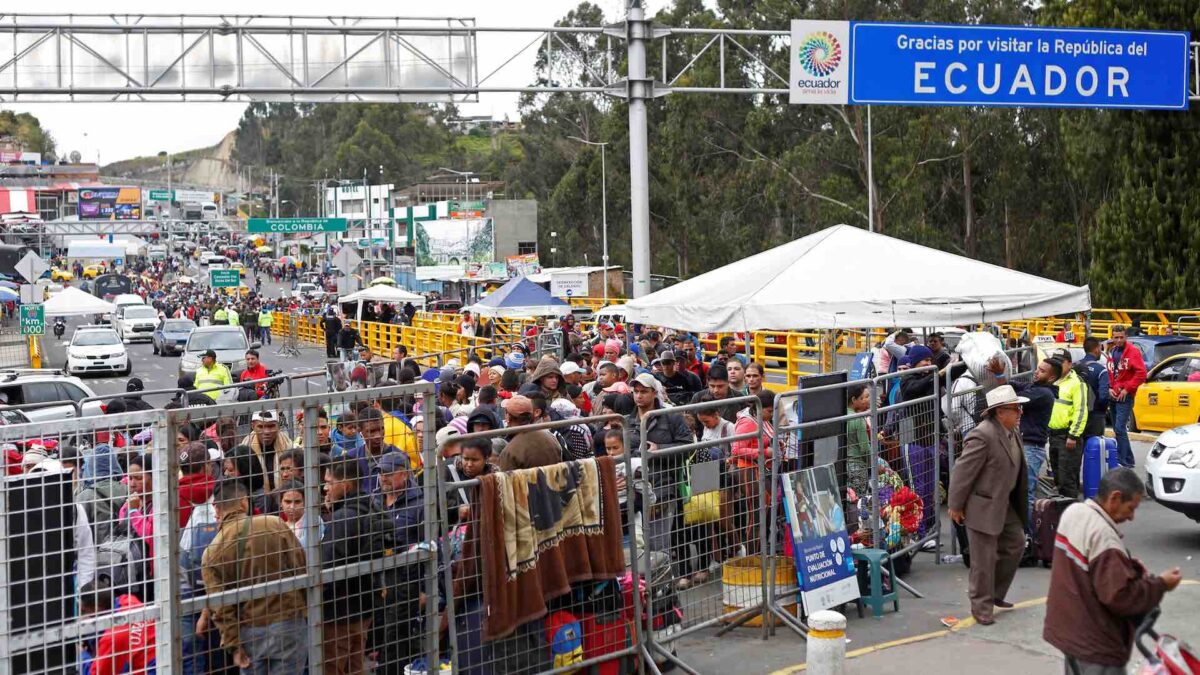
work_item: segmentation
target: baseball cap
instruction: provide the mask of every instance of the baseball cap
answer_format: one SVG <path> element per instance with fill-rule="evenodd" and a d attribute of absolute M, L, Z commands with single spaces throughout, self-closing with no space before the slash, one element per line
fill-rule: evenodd
<path fill-rule="evenodd" d="M 629 387 L 624 381 L 619 381 L 602 390 L 605 393 L 615 393 L 624 394 L 629 392 Z"/>
<path fill-rule="evenodd" d="M 202 357 L 210 357 L 216 359 L 217 355 L 213 349 L 209 349 L 202 353 Z"/>
<path fill-rule="evenodd" d="M 632 381 L 632 385 L 639 385 L 646 388 L 652 389 L 656 389 L 656 384 L 657 382 L 653 375 L 646 373 L 639 373 Z"/>
<path fill-rule="evenodd" d="M 381 472 L 385 473 L 389 473 L 401 470 L 411 470 L 411 464 L 408 455 L 402 452 L 394 451 L 384 454 L 379 460 L 378 465 Z"/>
<path fill-rule="evenodd" d="M 509 399 L 504 406 L 507 413 L 516 415 L 532 413 L 533 409 L 532 401 L 528 397 L 521 395 L 516 395 Z"/>
<path fill-rule="evenodd" d="M 436 443 L 439 447 L 445 444 L 451 437 L 460 435 L 460 431 L 452 426 L 448 425 L 437 431 L 435 437 Z"/>
<path fill-rule="evenodd" d="M 583 369 L 576 363 L 572 361 L 567 361 L 560 367 L 560 371 L 563 376 L 582 373 Z"/>
<path fill-rule="evenodd" d="M 278 418 L 274 412 L 269 410 L 255 412 L 252 418 L 252 422 L 279 422 Z"/>

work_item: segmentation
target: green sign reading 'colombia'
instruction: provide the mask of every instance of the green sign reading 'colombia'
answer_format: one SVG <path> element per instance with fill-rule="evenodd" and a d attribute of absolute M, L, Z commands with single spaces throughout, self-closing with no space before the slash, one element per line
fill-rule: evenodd
<path fill-rule="evenodd" d="M 343 232 L 347 230 L 347 218 L 251 218 L 248 222 L 248 231 L 252 233 L 298 233 L 321 232 Z"/>

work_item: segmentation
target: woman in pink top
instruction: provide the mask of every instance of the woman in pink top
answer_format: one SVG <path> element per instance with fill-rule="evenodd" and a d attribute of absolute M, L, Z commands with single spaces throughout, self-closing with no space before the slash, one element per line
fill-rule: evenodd
<path fill-rule="evenodd" d="M 153 544 L 153 506 L 152 469 L 151 455 L 147 453 L 133 456 L 128 463 L 128 477 L 129 497 L 119 511 L 119 522 L 128 527 L 131 534 L 135 534 L 145 542 L 148 557 L 152 565 L 154 551 Z"/>

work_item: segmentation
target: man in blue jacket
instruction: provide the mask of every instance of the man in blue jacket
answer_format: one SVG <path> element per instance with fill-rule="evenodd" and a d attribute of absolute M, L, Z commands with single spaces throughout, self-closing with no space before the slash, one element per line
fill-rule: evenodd
<path fill-rule="evenodd" d="M 1110 401 L 1110 382 L 1108 368 L 1099 361 L 1102 352 L 1100 339 L 1089 336 L 1084 340 L 1083 348 L 1086 354 L 1080 361 L 1078 365 L 1084 372 L 1084 380 L 1090 389 L 1089 394 L 1095 391 L 1095 398 L 1089 396 L 1090 407 L 1088 421 L 1084 431 L 1084 438 L 1104 435 L 1107 408 Z"/>

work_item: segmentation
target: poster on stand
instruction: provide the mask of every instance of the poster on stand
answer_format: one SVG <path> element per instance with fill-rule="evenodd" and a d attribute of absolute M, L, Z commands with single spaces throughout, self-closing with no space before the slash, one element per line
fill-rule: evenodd
<path fill-rule="evenodd" d="M 856 573 L 834 466 L 830 464 L 781 475 L 783 500 L 806 615 L 835 607 L 860 597 Z"/>

